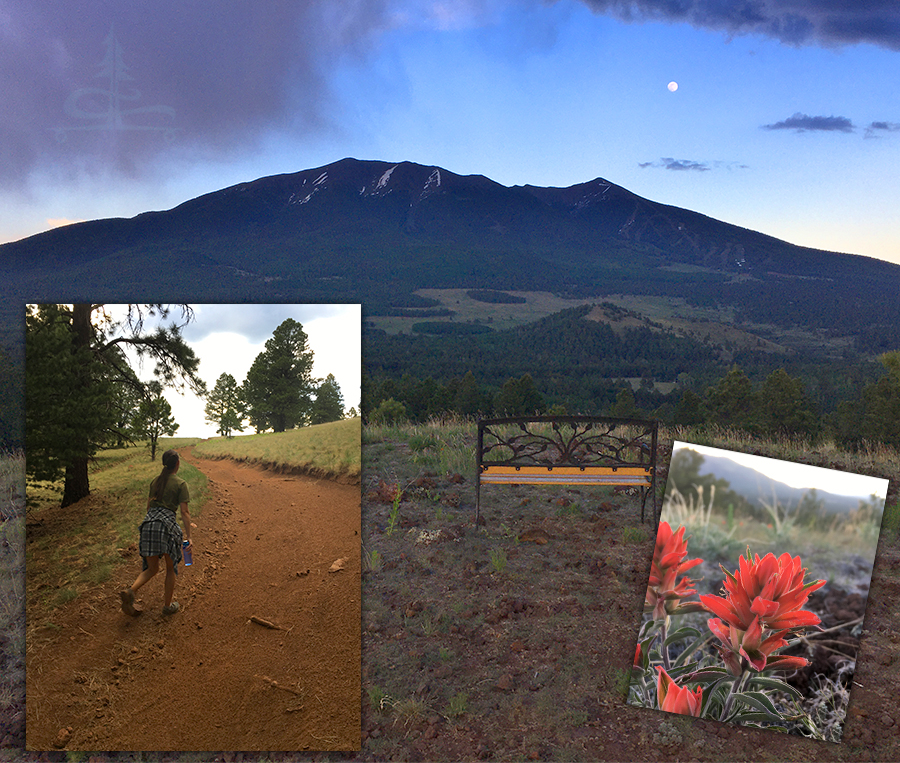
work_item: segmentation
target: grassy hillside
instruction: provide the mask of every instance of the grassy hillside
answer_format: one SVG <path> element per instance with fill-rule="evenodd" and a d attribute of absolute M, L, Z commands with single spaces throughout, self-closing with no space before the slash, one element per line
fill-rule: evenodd
<path fill-rule="evenodd" d="M 359 481 L 361 466 L 361 423 L 359 417 L 346 420 L 311 426 L 279 433 L 268 433 L 207 440 L 195 446 L 195 453 L 202 456 L 228 458 L 248 462 L 283 471 L 294 471 L 345 480 Z"/>

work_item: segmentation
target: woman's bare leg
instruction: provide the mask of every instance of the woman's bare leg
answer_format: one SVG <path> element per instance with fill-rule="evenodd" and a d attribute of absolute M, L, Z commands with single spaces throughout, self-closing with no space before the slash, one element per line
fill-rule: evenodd
<path fill-rule="evenodd" d="M 172 603 L 176 579 L 176 575 L 174 567 L 174 563 L 170 555 L 165 554 L 164 557 L 166 565 L 166 572 L 164 592 L 164 604 L 167 608 Z"/>
<path fill-rule="evenodd" d="M 159 572 L 159 557 L 155 556 L 150 557 L 146 557 L 147 564 L 147 568 L 140 573 L 130 588 L 134 593 Z"/>
<path fill-rule="evenodd" d="M 157 574 L 159 567 L 159 557 L 146 557 L 147 568 L 140 573 L 130 588 L 120 592 L 122 611 L 131 616 L 136 616 L 141 614 L 142 610 L 138 610 L 134 608 L 134 600 L 136 591 Z"/>

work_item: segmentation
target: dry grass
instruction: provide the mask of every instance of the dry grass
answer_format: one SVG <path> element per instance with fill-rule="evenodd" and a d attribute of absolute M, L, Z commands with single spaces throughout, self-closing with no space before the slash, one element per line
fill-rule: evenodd
<path fill-rule="evenodd" d="M 310 426 L 284 432 L 209 439 L 195 446 L 195 452 L 199 455 L 209 457 L 226 457 L 260 464 L 287 471 L 297 470 L 342 477 L 359 478 L 361 467 L 361 422 L 358 417 L 330 423 Z"/>

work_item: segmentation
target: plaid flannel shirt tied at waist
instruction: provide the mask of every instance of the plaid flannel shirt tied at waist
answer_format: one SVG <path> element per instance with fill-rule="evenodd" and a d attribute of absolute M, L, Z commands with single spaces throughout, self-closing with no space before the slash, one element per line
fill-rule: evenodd
<path fill-rule="evenodd" d="M 151 505 L 145 517 L 140 526 L 140 538 L 139 551 L 144 560 L 142 568 L 147 569 L 146 558 L 150 556 L 160 556 L 167 553 L 174 562 L 177 574 L 177 566 L 182 560 L 182 550 L 183 534 L 175 515 L 171 510 L 160 505 Z"/>

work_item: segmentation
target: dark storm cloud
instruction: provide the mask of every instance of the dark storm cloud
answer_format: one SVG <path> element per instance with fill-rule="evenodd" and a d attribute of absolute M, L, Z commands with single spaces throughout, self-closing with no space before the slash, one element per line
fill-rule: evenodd
<path fill-rule="evenodd" d="M 880 137 L 885 133 L 900 131 L 900 123 L 895 123 L 884 121 L 873 121 L 865 129 L 865 138 Z"/>
<path fill-rule="evenodd" d="M 641 168 L 660 168 L 677 171 L 709 171 L 711 168 L 708 163 L 689 160 L 678 160 L 668 157 L 655 162 L 638 163 Z"/>
<path fill-rule="evenodd" d="M 329 94 L 325 75 L 338 56 L 365 49 L 374 33 L 385 26 L 382 0 L 344 4 L 301 2 L 254 3 L 249 0 L 160 0 L 151 4 L 88 0 L 74 6 L 50 0 L 0 0 L 0 76 L 3 118 L 0 122 L 0 183 L 12 186 L 38 165 L 51 165 L 58 171 L 98 168 L 138 172 L 144 161 L 162 150 L 181 148 L 193 154 L 216 155 L 253 144 L 267 128 L 284 127 L 300 132 L 328 127 Z"/>
<path fill-rule="evenodd" d="M 763 125 L 761 129 L 772 130 L 794 130 L 800 132 L 814 131 L 825 132 L 854 132 L 854 127 L 851 120 L 847 117 L 825 116 L 811 116 L 797 112 L 792 116 L 782 121 L 767 125 Z"/>
<path fill-rule="evenodd" d="M 627 21 L 657 20 L 684 23 L 698 27 L 721 31 L 729 35 L 762 34 L 792 45 L 816 44 L 833 45 L 869 43 L 900 51 L 900 5 L 894 0 L 858 0 L 852 3 L 841 0 L 582 0 L 594 10 Z"/>

